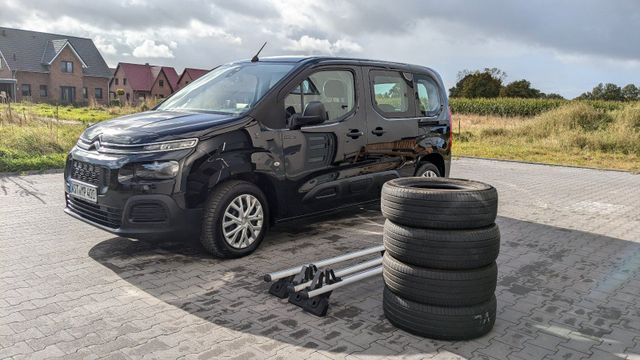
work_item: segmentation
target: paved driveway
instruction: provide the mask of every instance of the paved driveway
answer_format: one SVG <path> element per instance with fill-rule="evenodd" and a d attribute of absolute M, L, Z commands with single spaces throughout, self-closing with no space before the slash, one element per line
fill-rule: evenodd
<path fill-rule="evenodd" d="M 63 215 L 63 188 L 60 174 L 0 178 L 0 358 L 99 358 L 294 358 L 378 358 L 395 357 L 422 358 L 571 359 L 640 358 L 640 176 L 625 173 L 466 159 L 453 163 L 453 176 L 487 181 L 498 188 L 500 195 L 499 223 L 504 241 L 499 259 L 498 312 L 495 329 L 485 337 L 467 342 L 443 342 L 415 337 L 393 327 L 385 320 L 381 306 L 382 279 L 375 278 L 335 292 L 331 297 L 332 307 L 327 318 L 317 318 L 267 294 L 268 287 L 259 277 L 265 272 L 381 243 L 381 216 L 375 208 L 335 216 L 320 222 L 291 224 L 276 229 L 251 258 L 220 262 L 204 254 L 198 246 L 177 241 L 143 242 L 116 237 Z"/>

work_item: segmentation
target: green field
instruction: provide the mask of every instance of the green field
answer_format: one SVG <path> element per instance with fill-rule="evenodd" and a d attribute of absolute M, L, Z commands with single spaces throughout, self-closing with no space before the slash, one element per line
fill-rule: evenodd
<path fill-rule="evenodd" d="M 554 109 L 570 104 L 581 103 L 589 105 L 597 109 L 610 111 L 620 109 L 626 105 L 624 102 L 592 100 L 583 100 L 579 101 L 573 100 L 551 99 L 530 99 L 508 98 L 494 98 L 488 99 L 480 98 L 476 99 L 454 98 L 449 98 L 449 104 L 454 114 L 458 114 L 489 115 L 507 117 L 528 117 L 535 116 Z"/>
<path fill-rule="evenodd" d="M 615 103 L 611 110 L 580 102 L 571 102 L 533 117 L 503 117 L 492 115 L 470 115 L 460 114 L 454 115 L 454 155 L 515 160 L 636 171 L 640 171 L 640 103 Z"/>
<path fill-rule="evenodd" d="M 17 172 L 29 170 L 40 170 L 62 168 L 66 154 L 76 142 L 79 136 L 88 124 L 144 110 L 144 107 L 87 107 L 57 106 L 45 104 L 18 103 L 9 105 L 0 103 L 0 172 Z"/>

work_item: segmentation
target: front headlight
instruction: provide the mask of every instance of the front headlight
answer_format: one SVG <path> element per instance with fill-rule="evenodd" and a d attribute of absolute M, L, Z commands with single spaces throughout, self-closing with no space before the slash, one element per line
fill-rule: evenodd
<path fill-rule="evenodd" d="M 119 170 L 118 177 L 118 181 L 122 183 L 136 179 L 155 180 L 163 180 L 175 178 L 179 171 L 179 163 L 176 161 L 163 161 L 157 162 L 145 163 L 140 163 L 128 164 Z"/>
<path fill-rule="evenodd" d="M 187 139 L 185 140 L 169 141 L 165 142 L 155 143 L 144 145 L 142 149 L 145 153 L 146 152 L 171 151 L 176 150 L 186 149 L 195 147 L 197 145 L 198 139 Z"/>

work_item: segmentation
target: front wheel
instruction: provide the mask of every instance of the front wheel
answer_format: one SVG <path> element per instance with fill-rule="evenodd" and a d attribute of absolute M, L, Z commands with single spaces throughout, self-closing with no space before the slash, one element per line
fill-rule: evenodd
<path fill-rule="evenodd" d="M 268 204 L 265 196 L 259 188 L 250 182 L 233 180 L 219 185 L 212 192 L 205 205 L 201 236 L 201 242 L 207 251 L 219 258 L 235 258 L 245 256 L 253 252 L 259 246 L 265 235 L 268 225 Z"/>

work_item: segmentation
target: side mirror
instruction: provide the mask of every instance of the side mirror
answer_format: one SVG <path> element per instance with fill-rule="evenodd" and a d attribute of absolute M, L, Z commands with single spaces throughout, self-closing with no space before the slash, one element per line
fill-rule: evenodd
<path fill-rule="evenodd" d="M 294 114 L 290 118 L 290 124 L 289 128 L 292 130 L 297 130 L 304 126 L 308 126 L 320 124 L 324 123 L 328 118 L 327 112 L 323 103 L 318 101 L 312 101 L 307 104 L 302 115 Z"/>

